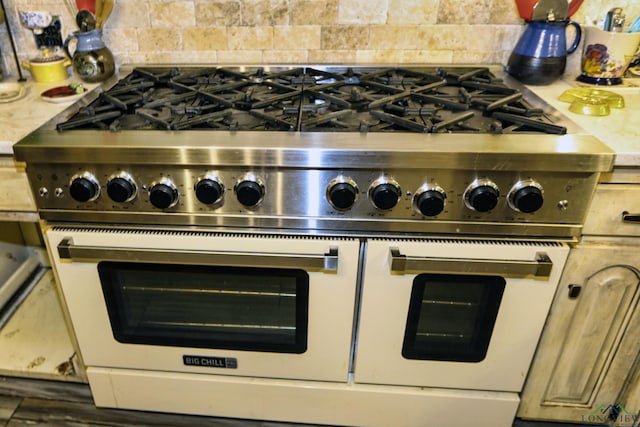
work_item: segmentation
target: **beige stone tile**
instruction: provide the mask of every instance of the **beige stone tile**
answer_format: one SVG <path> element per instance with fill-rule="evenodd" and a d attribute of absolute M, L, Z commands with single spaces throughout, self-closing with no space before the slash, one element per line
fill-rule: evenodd
<path fill-rule="evenodd" d="M 453 63 L 458 64 L 489 64 L 495 62 L 495 53 L 485 51 L 481 52 L 467 51 L 457 51 L 453 53 Z"/>
<path fill-rule="evenodd" d="M 338 24 L 381 24 L 386 23 L 389 4 L 389 0 L 338 0 Z"/>
<path fill-rule="evenodd" d="M 244 0 L 242 11 L 242 25 L 255 25 L 259 26 L 274 25 L 285 25 L 289 23 L 289 10 L 287 0 Z"/>
<path fill-rule="evenodd" d="M 232 64 L 236 65 L 255 64 L 263 64 L 263 50 L 225 50 L 223 51 L 218 51 L 217 54 L 218 62 L 222 64 Z"/>
<path fill-rule="evenodd" d="M 136 0 L 118 0 L 114 7 L 110 16 L 105 24 L 105 28 L 147 28 L 151 26 L 151 20 L 147 2 Z"/>
<path fill-rule="evenodd" d="M 427 26 L 421 27 L 421 31 L 419 37 L 423 45 L 427 49 L 439 49 L 459 51 L 493 51 L 495 44 L 495 27 L 487 25 L 438 25 L 436 26 Z"/>
<path fill-rule="evenodd" d="M 387 23 L 400 25 L 405 24 L 434 24 L 437 22 L 438 8 L 439 0 L 390 0 Z"/>
<path fill-rule="evenodd" d="M 525 28 L 524 25 L 503 25 L 495 27 L 495 42 L 493 50 L 512 50 L 515 46 L 517 42 Z"/>
<path fill-rule="evenodd" d="M 183 42 L 183 49 L 186 50 L 196 51 L 209 50 L 225 50 L 228 48 L 227 43 L 227 33 L 225 28 L 221 27 L 189 27 L 182 30 Z"/>
<path fill-rule="evenodd" d="M 316 50 L 309 52 L 309 62 L 313 64 L 352 64 L 356 63 L 357 54 L 355 50 Z"/>
<path fill-rule="evenodd" d="M 197 1 L 195 4 L 195 8 L 196 24 L 199 26 L 219 26 L 226 25 L 230 26 L 239 25 L 241 22 L 241 3 L 237 0 L 221 0 L 219 1 Z"/>
<path fill-rule="evenodd" d="M 120 53 L 135 52 L 139 51 L 138 38 L 138 34 L 135 28 L 114 29 L 106 28 L 103 31 L 103 40 L 107 46 L 117 57 Z"/>
<path fill-rule="evenodd" d="M 496 1 L 494 0 L 489 21 L 489 23 L 494 24 L 517 24 L 523 22 L 519 15 L 516 5 L 514 1 Z"/>
<path fill-rule="evenodd" d="M 174 1 L 172 2 L 149 2 L 149 13 L 151 21 L 151 26 L 155 28 L 163 28 L 188 27 L 195 26 L 196 22 L 195 17 L 195 4 L 191 1 Z"/>
<path fill-rule="evenodd" d="M 303 25 L 307 24 L 318 25 L 331 25 L 337 23 L 338 9 L 338 0 L 291 0 L 290 6 L 291 8 L 291 24 L 296 25 Z"/>
<path fill-rule="evenodd" d="M 437 24 L 485 24 L 489 22 L 492 11 L 492 0 L 459 0 L 453 1 L 441 0 L 439 6 Z M 496 0 L 499 1 L 508 1 L 506 0 Z"/>
<path fill-rule="evenodd" d="M 181 38 L 176 30 L 165 28 L 151 28 L 149 29 L 137 29 L 136 32 L 140 51 L 144 52 L 163 51 L 169 51 L 181 49 Z"/>
<path fill-rule="evenodd" d="M 340 25 L 338 26 L 326 26 L 322 27 L 321 38 L 321 48 L 329 50 L 339 50 L 348 49 L 346 50 L 366 49 L 369 44 L 369 26 L 347 25 Z"/>
<path fill-rule="evenodd" d="M 321 26 L 306 26 L 300 25 L 298 26 L 278 26 L 274 27 L 274 48 L 278 50 L 297 50 L 302 49 L 306 50 L 313 49 L 319 49 L 321 45 Z"/>
<path fill-rule="evenodd" d="M 265 64 L 305 64 L 308 62 L 309 54 L 308 50 L 267 50 L 263 52 L 263 60 Z"/>
<path fill-rule="evenodd" d="M 421 27 L 417 25 L 370 25 L 369 49 L 418 49 L 420 42 Z"/>
<path fill-rule="evenodd" d="M 402 52 L 400 63 L 405 64 L 442 64 L 451 63 L 453 60 L 453 56 L 454 52 L 451 50 L 408 50 Z"/>
<path fill-rule="evenodd" d="M 264 49 L 273 49 L 273 27 L 228 27 L 227 35 L 228 37 L 228 48 L 231 50 L 241 50 Z"/>

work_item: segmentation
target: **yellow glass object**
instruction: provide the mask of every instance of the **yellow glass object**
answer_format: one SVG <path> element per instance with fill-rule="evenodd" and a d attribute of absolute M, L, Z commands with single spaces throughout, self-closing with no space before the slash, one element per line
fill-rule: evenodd
<path fill-rule="evenodd" d="M 613 92 L 601 89 L 585 88 L 581 87 L 567 90 L 560 95 L 559 100 L 571 103 L 569 110 L 575 113 L 579 114 L 597 116 L 604 116 L 610 114 L 610 108 L 624 108 L 625 104 L 623 96 Z"/>

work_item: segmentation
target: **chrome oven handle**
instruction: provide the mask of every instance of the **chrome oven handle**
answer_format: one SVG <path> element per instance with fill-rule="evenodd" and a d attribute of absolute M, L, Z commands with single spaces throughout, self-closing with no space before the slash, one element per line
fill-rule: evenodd
<path fill-rule="evenodd" d="M 415 257 L 402 255 L 397 247 L 391 247 L 390 252 L 391 274 L 409 274 L 430 273 L 453 274 L 492 275 L 515 277 L 524 277 L 531 276 L 542 279 L 549 278 L 553 264 L 547 254 L 543 252 L 536 253 L 535 260 L 531 261 L 511 260 L 494 260 L 466 258 Z"/>
<path fill-rule="evenodd" d="M 281 254 L 254 252 L 181 250 L 177 249 L 167 250 L 162 250 L 146 248 L 126 248 L 73 245 L 73 238 L 64 238 L 57 247 L 60 258 L 78 262 L 116 261 L 147 262 L 218 266 L 230 266 L 276 268 L 297 268 L 309 271 L 328 273 L 337 273 L 338 263 L 338 247 L 330 247 L 329 252 L 325 254 L 312 255 L 306 254 Z"/>

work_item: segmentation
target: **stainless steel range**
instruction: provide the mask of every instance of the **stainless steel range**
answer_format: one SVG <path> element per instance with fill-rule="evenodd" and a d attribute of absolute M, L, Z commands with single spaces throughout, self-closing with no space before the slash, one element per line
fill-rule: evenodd
<path fill-rule="evenodd" d="M 471 410 L 477 426 L 511 426 L 519 395 L 571 244 L 577 240 L 600 173 L 612 168 L 613 152 L 544 105 L 496 69 L 481 67 L 137 67 L 14 146 L 17 159 L 25 162 L 64 299 L 97 406 L 103 406 L 340 425 L 416 426 L 433 417 L 439 426 L 463 426 Z"/>

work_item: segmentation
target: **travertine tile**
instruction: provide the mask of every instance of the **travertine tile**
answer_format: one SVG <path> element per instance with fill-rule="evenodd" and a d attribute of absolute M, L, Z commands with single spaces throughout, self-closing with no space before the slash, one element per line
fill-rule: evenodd
<path fill-rule="evenodd" d="M 154 2 L 149 2 L 149 13 L 151 21 L 151 26 L 155 28 L 165 27 L 166 28 L 175 28 L 195 26 L 195 7 L 193 1 L 173 1 L 160 3 Z"/>
<path fill-rule="evenodd" d="M 275 50 L 271 51 L 267 50 L 263 52 L 263 62 L 266 64 L 305 64 L 308 62 L 309 54 L 308 50 Z"/>
<path fill-rule="evenodd" d="M 278 26 L 274 27 L 274 48 L 284 50 L 298 50 L 302 49 L 306 50 L 313 49 L 319 49 L 321 45 L 321 26 L 301 26 Z"/>
<path fill-rule="evenodd" d="M 365 24 L 369 23 L 376 24 L 386 23 L 389 4 L 389 0 L 338 0 L 338 24 Z"/>
<path fill-rule="evenodd" d="M 151 23 L 151 15 L 150 15 L 147 2 L 143 2 L 138 0 L 118 0 L 113 9 L 111 14 L 105 24 L 105 28 L 145 28 L 150 27 Z"/>
<path fill-rule="evenodd" d="M 183 49 L 188 50 L 196 51 L 211 50 L 225 50 L 228 48 L 227 43 L 227 33 L 224 27 L 191 27 L 183 29 Z"/>
<path fill-rule="evenodd" d="M 222 64 L 232 64 L 236 65 L 255 64 L 263 64 L 263 50 L 237 50 L 231 51 L 225 50 L 227 51 L 217 51 L 218 62 Z"/>
<path fill-rule="evenodd" d="M 523 22 L 519 15 L 515 2 L 511 1 L 496 1 L 494 0 L 489 21 L 489 23 L 494 24 L 517 24 Z"/>
<path fill-rule="evenodd" d="M 147 29 L 137 29 L 136 31 L 140 52 L 169 51 L 181 49 L 181 39 L 177 31 L 167 28 L 151 28 Z"/>
<path fill-rule="evenodd" d="M 435 24 L 437 20 L 438 8 L 439 0 L 390 0 L 387 23 L 390 24 L 419 24 L 423 25 L 428 24 Z"/>
<path fill-rule="evenodd" d="M 113 53 L 116 56 L 122 53 L 139 51 L 138 36 L 137 30 L 135 28 L 115 29 L 105 28 L 103 31 L 103 40 L 107 46 Z"/>
<path fill-rule="evenodd" d="M 489 22 L 492 11 L 492 0 L 459 0 L 453 1 L 441 0 L 439 6 L 437 24 L 485 24 Z M 507 1 L 505 0 L 497 0 L 500 1 Z"/>
<path fill-rule="evenodd" d="M 352 64 L 356 63 L 357 56 L 355 50 L 316 50 L 309 52 L 309 62 L 313 64 Z"/>
<path fill-rule="evenodd" d="M 370 25 L 369 49 L 395 49 L 399 50 L 406 49 L 415 49 L 419 48 L 421 27 L 417 25 Z"/>
<path fill-rule="evenodd" d="M 242 11 L 242 25 L 256 25 L 260 26 L 273 25 L 285 25 L 289 23 L 289 12 L 287 0 L 244 0 Z"/>
<path fill-rule="evenodd" d="M 273 49 L 273 27 L 228 27 L 228 46 L 230 50 L 241 50 L 264 49 Z"/>
<path fill-rule="evenodd" d="M 291 10 L 291 23 L 294 25 L 303 25 L 307 24 L 316 25 L 331 25 L 337 23 L 338 9 L 338 0 L 291 0 L 290 4 Z"/>
<path fill-rule="evenodd" d="M 420 36 L 425 49 L 439 49 L 459 51 L 492 51 L 495 44 L 495 27 L 487 25 L 439 25 L 437 26 L 425 26 L 421 28 Z"/>
<path fill-rule="evenodd" d="M 451 50 L 414 50 L 416 51 L 406 50 L 408 51 L 403 51 L 400 59 L 400 63 L 405 64 L 409 63 L 416 64 L 445 64 L 453 62 L 453 56 L 454 52 Z"/>
<path fill-rule="evenodd" d="M 200 0 L 195 3 L 196 24 L 199 26 L 232 26 L 239 25 L 241 21 L 241 6 L 240 1 L 236 0 L 204 1 Z"/>
<path fill-rule="evenodd" d="M 354 49 L 367 49 L 369 42 L 369 26 L 347 25 L 342 25 L 340 26 L 328 26 L 322 27 L 321 38 L 321 48 L 329 50 Z"/>

